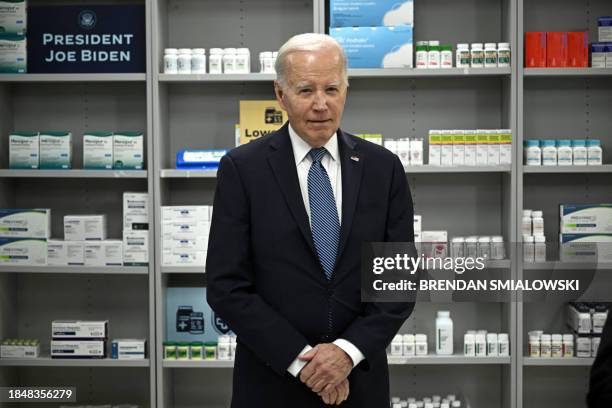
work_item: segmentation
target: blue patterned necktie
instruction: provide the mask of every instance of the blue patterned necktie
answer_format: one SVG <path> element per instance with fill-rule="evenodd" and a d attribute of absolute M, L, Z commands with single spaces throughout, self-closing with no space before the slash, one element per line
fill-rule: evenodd
<path fill-rule="evenodd" d="M 327 279 L 331 279 L 336 261 L 340 234 L 340 226 L 337 208 L 329 177 L 321 162 L 327 151 L 324 147 L 312 149 L 309 154 L 313 162 L 309 170 L 308 177 L 308 188 L 312 235 L 315 249 Z"/>

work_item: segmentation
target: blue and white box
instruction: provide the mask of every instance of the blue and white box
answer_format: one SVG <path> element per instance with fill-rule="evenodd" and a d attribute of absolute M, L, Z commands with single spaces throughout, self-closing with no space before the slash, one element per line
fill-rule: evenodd
<path fill-rule="evenodd" d="M 49 239 L 51 231 L 51 209 L 0 209 L 0 237 L 11 238 L 36 238 Z"/>
<path fill-rule="evenodd" d="M 561 234 L 612 234 L 612 204 L 562 204 L 560 207 L 560 230 Z"/>
<path fill-rule="evenodd" d="M 612 262 L 612 234 L 560 234 L 560 260 L 563 262 L 590 262 L 594 263 L 601 262 L 609 263 Z"/>
<path fill-rule="evenodd" d="M 398 26 L 396 27 L 360 27 L 330 28 L 330 35 L 340 43 L 344 50 L 348 59 L 349 68 L 413 68 L 413 30 L 411 26 Z"/>
<path fill-rule="evenodd" d="M 600 42 L 612 42 L 612 16 L 604 16 L 598 18 L 598 38 Z"/>
<path fill-rule="evenodd" d="M 330 0 L 330 27 L 362 27 L 385 26 L 414 25 L 414 0 Z"/>
<path fill-rule="evenodd" d="M 0 265 L 13 265 L 36 266 L 42 266 L 47 264 L 47 243 L 46 239 L 28 238 L 0 238 Z"/>
<path fill-rule="evenodd" d="M 21 34 L 12 34 L 0 33 L 0 73 L 27 73 L 27 40 L 25 35 Z"/>
<path fill-rule="evenodd" d="M 25 34 L 27 26 L 27 4 L 25 0 L 0 0 L 0 33 L 21 34 Z"/>

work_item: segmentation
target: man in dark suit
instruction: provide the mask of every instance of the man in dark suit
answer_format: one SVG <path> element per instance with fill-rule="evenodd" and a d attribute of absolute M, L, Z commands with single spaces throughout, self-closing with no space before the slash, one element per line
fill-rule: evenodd
<path fill-rule="evenodd" d="M 612 407 L 612 319 L 609 315 L 605 324 L 600 344 L 597 355 L 591 370 L 590 387 L 587 399 L 589 408 L 608 408 Z"/>
<path fill-rule="evenodd" d="M 339 129 L 348 87 L 346 57 L 336 40 L 321 34 L 303 34 L 292 38 L 280 49 L 276 65 L 275 94 L 290 120 L 280 130 L 229 152 L 222 160 L 219 168 L 207 260 L 208 302 L 239 336 L 235 359 L 232 407 L 300 408 L 320 407 L 324 404 L 341 404 L 346 407 L 381 408 L 389 405 L 388 369 L 385 349 L 413 309 L 413 303 L 361 303 L 360 270 L 361 245 L 365 242 L 413 242 L 413 205 L 404 170 L 398 158 L 383 148 L 350 135 Z"/>

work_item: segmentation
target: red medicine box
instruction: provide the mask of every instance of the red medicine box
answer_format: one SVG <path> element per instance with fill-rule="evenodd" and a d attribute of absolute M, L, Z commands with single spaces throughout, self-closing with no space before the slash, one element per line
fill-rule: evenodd
<path fill-rule="evenodd" d="M 588 67 L 588 32 L 568 32 L 568 67 Z"/>
<path fill-rule="evenodd" d="M 554 68 L 567 67 L 568 63 L 568 32 L 546 32 L 546 41 L 547 67 Z"/>
<path fill-rule="evenodd" d="M 525 67 L 530 68 L 542 68 L 546 67 L 546 32 L 525 32 Z"/>

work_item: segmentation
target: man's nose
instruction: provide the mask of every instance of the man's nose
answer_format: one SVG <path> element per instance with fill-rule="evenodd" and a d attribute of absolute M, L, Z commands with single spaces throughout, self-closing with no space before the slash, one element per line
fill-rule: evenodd
<path fill-rule="evenodd" d="M 314 103 L 313 108 L 318 111 L 322 111 L 327 109 L 327 104 L 326 97 L 324 92 L 316 92 L 314 98 Z"/>

